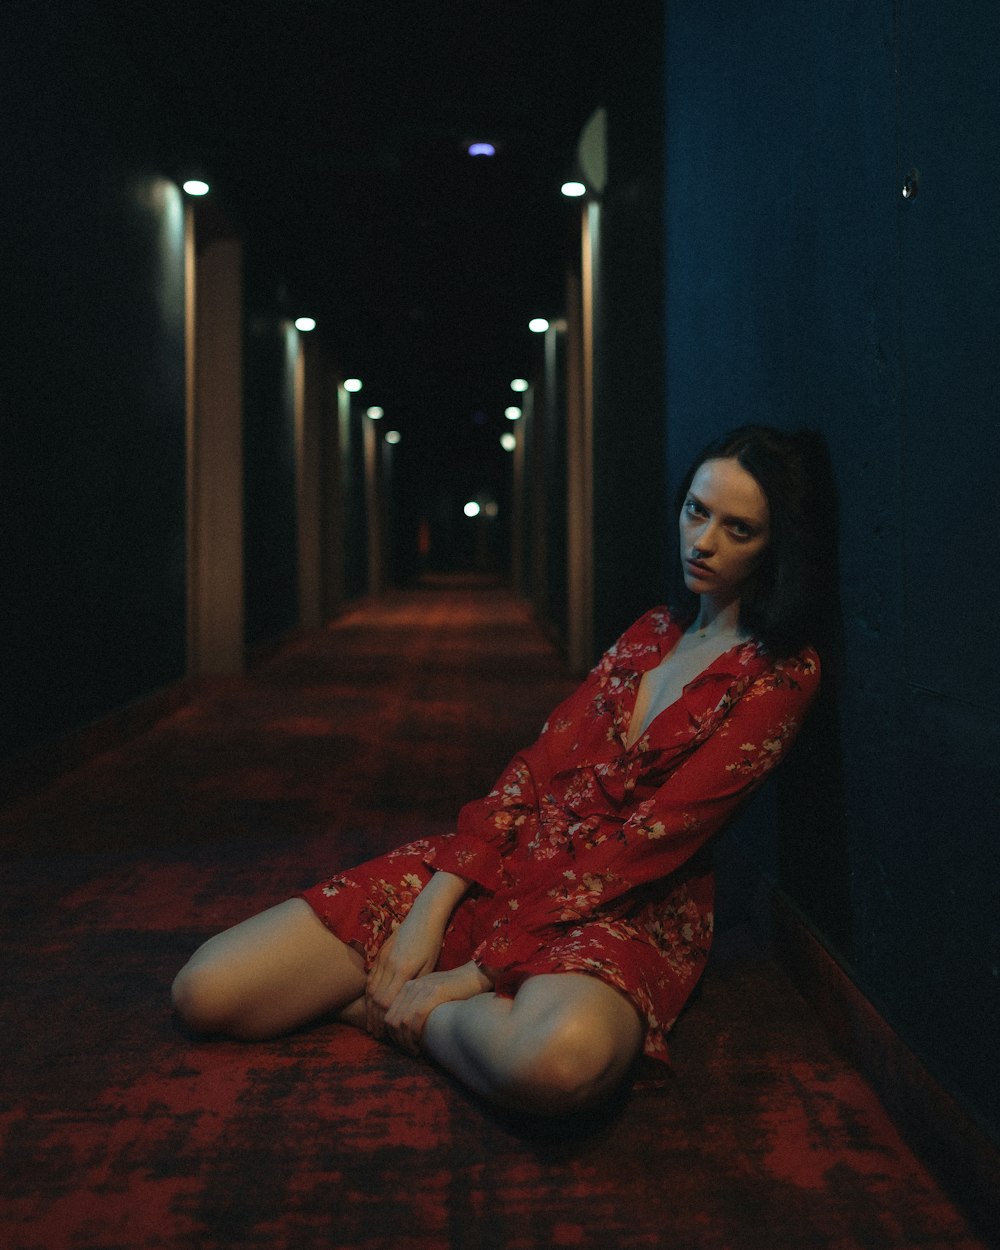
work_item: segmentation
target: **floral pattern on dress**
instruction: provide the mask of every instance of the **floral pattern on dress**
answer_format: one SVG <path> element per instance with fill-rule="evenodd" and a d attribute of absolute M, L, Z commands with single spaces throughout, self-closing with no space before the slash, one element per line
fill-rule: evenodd
<path fill-rule="evenodd" d="M 456 833 L 412 844 L 400 852 L 411 867 L 396 880 L 388 870 L 389 856 L 322 886 L 342 892 L 345 882 L 365 879 L 368 896 L 354 914 L 369 960 L 405 913 L 430 870 L 451 870 L 475 884 L 456 911 L 448 934 L 466 944 L 450 958 L 473 958 L 488 970 L 499 993 L 513 993 L 526 977 L 545 971 L 577 971 L 597 976 L 629 996 L 646 1021 L 645 1053 L 665 1058 L 665 1036 L 695 986 L 709 953 L 713 924 L 713 878 L 704 848 L 787 752 L 819 683 L 819 662 L 813 650 L 777 662 L 752 640 L 733 647 L 684 688 L 680 699 L 656 716 L 632 747 L 626 746 L 641 676 L 661 662 L 680 636 L 683 626 L 665 609 L 654 609 L 635 623 L 601 659 L 581 686 L 549 716 L 536 743 L 516 755 L 487 796 L 462 808 Z M 324 906 L 317 889 L 306 895 L 318 910 Z M 334 895 L 328 895 L 331 910 L 347 915 Z"/>

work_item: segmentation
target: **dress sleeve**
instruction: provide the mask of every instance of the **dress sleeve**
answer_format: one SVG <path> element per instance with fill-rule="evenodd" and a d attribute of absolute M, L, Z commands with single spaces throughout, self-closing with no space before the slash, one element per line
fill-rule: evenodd
<path fill-rule="evenodd" d="M 566 739 L 573 737 L 591 710 L 596 691 L 607 682 L 619 650 L 647 622 L 645 616 L 628 630 L 602 657 L 575 691 L 552 711 L 534 744 L 514 757 L 488 795 L 465 805 L 460 811 L 455 835 L 428 857 L 428 867 L 453 872 L 494 892 L 502 885 L 501 865 L 504 854 L 514 846 L 525 823 L 535 819 L 539 809 L 539 794 L 561 757 Z"/>
<path fill-rule="evenodd" d="M 494 892 L 500 885 L 503 852 L 514 845 L 518 831 L 537 809 L 537 790 L 530 760 L 533 748 L 514 756 L 488 796 L 464 805 L 459 813 L 456 835 L 437 847 L 427 861 L 431 868 L 453 872 Z"/>
<path fill-rule="evenodd" d="M 517 901 L 515 935 L 511 924 L 496 951 L 488 940 L 476 953 L 477 960 L 487 966 L 505 967 L 512 952 L 539 946 L 537 935 L 554 925 L 585 920 L 634 889 L 662 879 L 681 867 L 726 823 L 788 751 L 818 686 L 820 666 L 813 652 L 802 658 L 777 665 L 756 680 L 708 738 L 698 744 L 651 796 L 618 811 L 610 803 L 572 830 L 572 855 L 550 875 L 538 874 Z"/>

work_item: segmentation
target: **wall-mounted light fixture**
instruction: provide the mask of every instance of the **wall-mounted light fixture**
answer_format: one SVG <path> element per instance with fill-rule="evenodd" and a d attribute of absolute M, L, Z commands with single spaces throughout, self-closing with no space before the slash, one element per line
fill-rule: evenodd
<path fill-rule="evenodd" d="M 357 378 L 351 377 L 344 380 L 343 385 L 344 389 L 351 393 L 356 393 L 362 390 L 363 384 L 361 380 Z"/>
<path fill-rule="evenodd" d="M 400 432 L 396 430 L 389 430 L 385 436 L 385 442 L 391 445 L 395 445 L 400 444 L 402 436 Z"/>
<path fill-rule="evenodd" d="M 373 420 L 378 420 L 384 417 L 384 409 L 380 406 L 371 406 L 366 411 L 366 415 Z"/>
<path fill-rule="evenodd" d="M 517 441 L 516 436 L 512 433 L 508 431 L 501 435 L 500 439 L 500 443 L 503 449 L 508 452 L 512 452 L 516 449 Z"/>
<path fill-rule="evenodd" d="M 494 144 L 484 141 L 474 141 L 466 144 L 466 151 L 469 156 L 476 157 L 493 157 L 496 153 L 496 148 Z"/>
<path fill-rule="evenodd" d="M 529 390 L 529 385 L 528 381 L 522 378 L 514 378 L 510 383 L 510 389 L 517 393 L 523 393 Z"/>
<path fill-rule="evenodd" d="M 546 318 L 537 317 L 529 321 L 528 327 L 531 332 L 540 334 L 546 332 L 549 328 L 549 322 Z"/>
<path fill-rule="evenodd" d="M 522 410 L 520 407 L 511 405 L 505 408 L 504 414 L 507 419 L 511 421 L 517 421 L 522 415 Z"/>
<path fill-rule="evenodd" d="M 194 197 L 202 197 L 208 194 L 210 190 L 210 185 L 202 179 L 193 178 L 185 180 L 182 186 L 183 191 L 188 195 Z"/>
<path fill-rule="evenodd" d="M 310 332 L 315 330 L 317 324 L 314 318 L 308 317 L 297 317 L 294 322 L 295 328 L 301 332 Z"/>

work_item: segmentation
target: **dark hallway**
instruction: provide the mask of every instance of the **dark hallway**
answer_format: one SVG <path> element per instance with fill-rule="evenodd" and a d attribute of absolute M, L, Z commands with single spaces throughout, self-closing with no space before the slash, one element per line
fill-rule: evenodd
<path fill-rule="evenodd" d="M 641 1244 L 734 1250 L 970 1250 L 1000 1229 L 1000 769 L 1000 682 L 987 648 L 996 617 L 1000 275 L 1000 4 L 930 0 L 531 0 L 345 5 L 333 0 L 6 0 L 0 20 L 0 274 L 0 857 L 6 1050 L 0 1246 L 92 1249 L 323 1244 L 336 1206 L 344 1250 L 382 1243 L 419 1247 Z M 623 630 L 653 605 L 682 603 L 692 554 L 678 546 L 679 487 L 697 449 L 747 422 L 810 438 L 824 535 L 801 554 L 796 583 L 826 586 L 810 605 L 823 679 L 794 751 L 719 841 L 716 968 L 675 1034 L 673 1076 L 638 1072 L 626 1110 L 552 1142 L 492 1117 L 430 1070 L 345 1031 L 322 1027 L 263 1048 L 195 1047 L 170 1018 L 165 991 L 178 964 L 202 936 L 327 870 L 451 823 Z M 413 1175 L 378 1212 L 372 1175 Z M 326 1133 L 306 1121 L 314 1091 Z"/>
<path fill-rule="evenodd" d="M 10 1045 L 2 1077 L 5 1134 L 2 1239 L 5 1249 L 92 1247 L 231 1248 L 267 1245 L 295 1250 L 388 1246 L 420 1250 L 555 1246 L 765 1250 L 982 1250 L 983 1245 L 900 1138 L 871 1089 L 827 1043 L 816 1018 L 744 922 L 723 926 L 703 990 L 677 1028 L 672 1047 L 675 1074 L 645 1060 L 623 1100 L 606 1114 L 542 1130 L 489 1113 L 430 1066 L 335 1023 L 263 1045 L 194 1042 L 171 1022 L 165 997 L 171 975 L 199 940 L 344 865 L 412 838 L 450 829 L 458 804 L 488 787 L 510 752 L 534 737 L 545 714 L 571 685 L 557 655 L 509 592 L 482 579 L 445 579 L 354 608 L 327 629 L 286 647 L 242 680 L 234 680 L 9 810 L 0 822 L 8 894 L 0 1008 Z"/>

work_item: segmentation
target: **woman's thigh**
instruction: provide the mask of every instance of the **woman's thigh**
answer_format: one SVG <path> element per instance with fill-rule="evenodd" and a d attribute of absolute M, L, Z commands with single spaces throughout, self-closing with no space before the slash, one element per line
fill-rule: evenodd
<path fill-rule="evenodd" d="M 193 955 L 174 981 L 174 1002 L 181 1016 L 195 1029 L 253 1039 L 275 1036 L 346 1006 L 364 994 L 365 977 L 363 956 L 331 933 L 304 900 L 294 897 L 209 939 Z"/>

